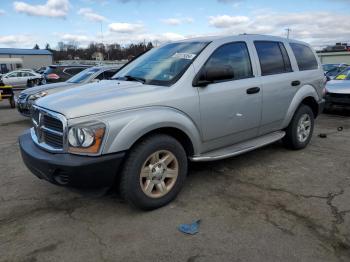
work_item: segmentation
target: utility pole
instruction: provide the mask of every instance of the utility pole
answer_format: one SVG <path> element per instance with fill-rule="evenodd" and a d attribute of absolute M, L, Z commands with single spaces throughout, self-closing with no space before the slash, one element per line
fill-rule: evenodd
<path fill-rule="evenodd" d="M 103 24 L 102 20 L 100 25 L 101 33 L 101 42 L 103 45 L 103 28 L 102 30 L 103 25 L 102 22 Z"/>
<path fill-rule="evenodd" d="M 290 33 L 292 30 L 289 28 L 284 29 L 287 31 L 287 39 L 289 39 Z"/>

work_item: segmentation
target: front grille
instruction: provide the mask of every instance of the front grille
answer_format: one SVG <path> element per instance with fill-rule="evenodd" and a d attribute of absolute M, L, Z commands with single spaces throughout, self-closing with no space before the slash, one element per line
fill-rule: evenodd
<path fill-rule="evenodd" d="M 61 135 L 54 134 L 47 131 L 44 131 L 43 134 L 43 139 L 45 142 L 45 143 L 54 148 L 58 149 L 63 148 L 63 140 Z"/>
<path fill-rule="evenodd" d="M 32 139 L 36 142 L 41 146 L 46 149 L 54 151 L 63 151 L 64 144 L 63 140 L 64 134 L 63 135 L 64 128 L 63 117 L 55 113 L 52 113 L 45 110 L 42 110 L 34 106 L 31 114 L 34 127 L 33 129 L 35 137 Z"/>
<path fill-rule="evenodd" d="M 63 126 L 62 122 L 58 119 L 47 115 L 44 115 L 43 118 L 43 125 L 47 128 L 60 132 L 63 132 Z"/>

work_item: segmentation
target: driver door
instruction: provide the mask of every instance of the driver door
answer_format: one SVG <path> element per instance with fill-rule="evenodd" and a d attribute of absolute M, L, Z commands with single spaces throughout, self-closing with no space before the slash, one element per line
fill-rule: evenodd
<path fill-rule="evenodd" d="M 229 79 L 222 79 L 213 82 L 204 87 L 198 87 L 200 102 L 201 122 L 203 139 L 205 142 L 212 141 L 217 146 L 231 145 L 244 140 L 257 136 L 261 119 L 262 99 L 261 85 L 253 73 L 251 58 L 246 42 L 234 42 L 220 46 L 215 50 L 202 68 L 201 72 L 211 68 L 232 68 L 234 76 Z"/>

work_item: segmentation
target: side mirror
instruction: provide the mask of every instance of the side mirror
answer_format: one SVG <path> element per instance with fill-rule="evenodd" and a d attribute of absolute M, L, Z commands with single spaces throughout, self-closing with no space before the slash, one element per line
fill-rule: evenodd
<path fill-rule="evenodd" d="M 195 79 L 193 82 L 193 86 L 196 86 L 203 87 L 215 82 L 226 80 L 230 80 L 234 78 L 234 72 L 232 67 L 228 65 L 218 65 L 216 66 L 211 66 L 206 68 L 204 67 L 199 74 Z"/>

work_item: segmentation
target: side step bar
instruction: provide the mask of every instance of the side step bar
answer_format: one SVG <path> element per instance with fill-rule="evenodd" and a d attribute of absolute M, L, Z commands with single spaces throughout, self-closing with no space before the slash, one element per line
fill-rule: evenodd
<path fill-rule="evenodd" d="M 239 155 L 267 145 L 277 141 L 281 139 L 285 136 L 285 131 L 279 131 L 278 132 L 274 132 L 263 136 L 239 143 L 225 148 L 221 148 L 216 150 L 210 151 L 201 155 L 191 157 L 190 160 L 195 162 L 208 161 L 213 161 L 227 158 Z"/>

